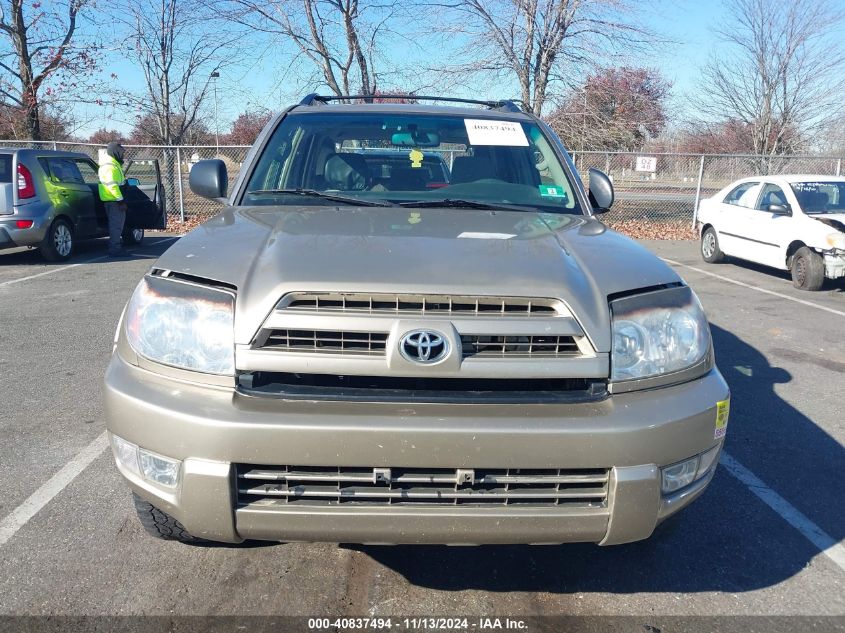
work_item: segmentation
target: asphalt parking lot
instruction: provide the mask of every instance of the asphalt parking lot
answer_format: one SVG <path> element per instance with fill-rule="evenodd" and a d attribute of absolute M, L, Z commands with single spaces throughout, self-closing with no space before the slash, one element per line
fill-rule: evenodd
<path fill-rule="evenodd" d="M 100 384 L 110 354 L 115 324 L 135 284 L 152 262 L 175 238 L 154 236 L 128 260 L 107 260 L 103 242 L 84 245 L 71 263 L 44 265 L 34 250 L 0 253 L 0 572 L 0 615 L 197 615 L 448 616 L 635 615 L 645 628 L 670 615 L 841 616 L 822 623 L 822 630 L 845 623 L 845 397 L 845 283 L 829 284 L 819 294 L 797 291 L 784 274 L 734 262 L 712 267 L 702 263 L 693 242 L 649 242 L 644 245 L 671 262 L 699 295 L 711 321 L 719 366 L 732 388 L 733 400 L 724 459 L 707 493 L 648 541 L 605 549 L 594 545 L 481 547 L 363 547 L 328 544 L 256 544 L 240 547 L 197 547 L 148 538 L 135 518 L 128 490 L 118 476 L 105 442 Z"/>

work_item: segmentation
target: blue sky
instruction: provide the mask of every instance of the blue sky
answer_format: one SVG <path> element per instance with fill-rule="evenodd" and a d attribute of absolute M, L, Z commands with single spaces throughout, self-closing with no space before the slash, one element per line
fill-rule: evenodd
<path fill-rule="evenodd" d="M 702 0 L 655 0 L 643 3 L 636 10 L 637 20 L 671 42 L 664 44 L 655 54 L 619 61 L 632 65 L 658 68 L 674 85 L 670 104 L 671 110 L 681 117 L 694 111 L 693 93 L 700 90 L 700 70 L 719 43 L 713 28 L 724 19 L 725 10 L 723 2 Z M 233 66 L 222 72 L 218 85 L 218 124 L 222 133 L 226 131 L 235 117 L 244 110 L 265 108 L 279 110 L 315 88 L 309 81 L 304 68 L 291 64 L 292 50 L 265 41 L 260 44 L 261 58 L 256 64 Z M 82 126 L 78 133 L 83 136 L 101 127 L 126 131 L 130 128 L 135 113 L 81 105 L 76 110 Z M 143 90 L 143 80 L 139 71 L 125 59 L 101 69 L 106 82 L 111 73 L 115 73 L 121 85 L 136 90 Z M 483 96 L 489 98 L 516 97 L 514 85 L 504 81 L 497 85 L 456 87 L 455 96 Z M 399 36 L 391 42 L 388 50 L 395 55 L 406 56 L 408 47 Z M 425 63 L 425 34 L 408 35 L 414 40 L 421 64 Z M 214 102 L 210 100 L 204 116 L 208 126 L 214 132 Z"/>
<path fill-rule="evenodd" d="M 717 26 L 725 20 L 726 12 L 724 3 L 712 0 L 678 0 L 674 2 L 659 2 L 652 5 L 652 14 L 646 23 L 657 32 L 663 34 L 674 42 L 665 45 L 650 64 L 645 64 L 659 69 L 665 77 L 673 83 L 672 100 L 673 109 L 680 114 L 691 114 L 694 106 L 690 103 L 701 90 L 701 70 L 713 53 L 718 49 L 720 42 L 715 32 Z"/>

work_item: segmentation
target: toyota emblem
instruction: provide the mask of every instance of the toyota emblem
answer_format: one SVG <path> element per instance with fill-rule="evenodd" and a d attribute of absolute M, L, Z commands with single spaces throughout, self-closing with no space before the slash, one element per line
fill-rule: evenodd
<path fill-rule="evenodd" d="M 426 364 L 436 363 L 448 354 L 448 342 L 445 336 L 441 333 L 425 330 L 415 330 L 405 334 L 401 339 L 399 345 L 402 356 L 412 362 Z"/>

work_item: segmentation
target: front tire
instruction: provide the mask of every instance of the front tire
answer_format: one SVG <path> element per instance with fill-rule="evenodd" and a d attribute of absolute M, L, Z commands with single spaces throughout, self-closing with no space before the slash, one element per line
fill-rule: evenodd
<path fill-rule="evenodd" d="M 50 226 L 40 247 L 40 251 L 43 257 L 48 261 L 55 262 L 68 260 L 73 253 L 75 245 L 72 225 L 63 218 L 57 218 Z"/>
<path fill-rule="evenodd" d="M 703 233 L 701 239 L 701 252 L 703 260 L 708 263 L 718 263 L 723 261 L 725 257 L 724 253 L 720 249 L 716 232 L 713 227 L 708 227 Z"/>
<path fill-rule="evenodd" d="M 145 236 L 144 229 L 133 228 L 135 229 L 125 228 L 122 234 L 122 241 L 124 246 L 132 246 L 141 244 Z"/>
<path fill-rule="evenodd" d="M 824 272 L 824 263 L 822 257 L 817 253 L 806 246 L 799 249 L 792 257 L 790 269 L 792 275 L 793 285 L 797 288 L 809 291 L 816 291 L 822 288 L 825 279 Z"/>
<path fill-rule="evenodd" d="M 137 495 L 133 493 L 134 506 L 140 522 L 149 535 L 164 540 L 174 540 L 179 542 L 196 544 L 206 542 L 191 535 L 177 519 L 160 510 Z"/>

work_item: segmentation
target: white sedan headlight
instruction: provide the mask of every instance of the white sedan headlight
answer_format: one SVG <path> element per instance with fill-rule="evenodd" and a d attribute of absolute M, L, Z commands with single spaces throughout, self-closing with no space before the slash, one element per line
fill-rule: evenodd
<path fill-rule="evenodd" d="M 696 296 L 689 287 L 677 287 L 618 299 L 611 302 L 613 345 L 611 363 L 611 381 L 621 381 L 653 377 L 683 370 L 698 364 L 708 354 L 710 347 L 710 333 L 707 320 Z"/>
<path fill-rule="evenodd" d="M 840 232 L 837 232 L 826 235 L 826 240 L 827 244 L 831 247 L 837 249 L 845 250 L 845 233 Z"/>
<path fill-rule="evenodd" d="M 234 375 L 234 297 L 232 293 L 183 282 L 147 276 L 138 285 L 126 309 L 125 324 L 128 342 L 137 353 L 150 360 L 176 367 L 206 373 L 228 375 Z"/>

